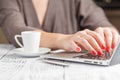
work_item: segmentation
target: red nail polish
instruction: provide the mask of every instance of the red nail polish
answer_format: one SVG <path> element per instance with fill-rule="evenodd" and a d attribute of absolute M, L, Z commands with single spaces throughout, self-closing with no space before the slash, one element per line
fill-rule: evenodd
<path fill-rule="evenodd" d="M 112 44 L 112 47 L 110 48 L 114 49 L 115 48 L 115 44 Z"/>
<path fill-rule="evenodd" d="M 78 47 L 77 49 L 76 47 L 76 52 L 80 52 L 81 50 L 82 49 Z"/>
<path fill-rule="evenodd" d="M 110 52 L 110 48 L 108 46 L 106 49 L 107 52 Z"/>
<path fill-rule="evenodd" d="M 98 56 L 103 56 L 103 52 L 99 51 L 98 52 Z"/>
<path fill-rule="evenodd" d="M 102 49 L 106 49 L 107 48 L 103 45 L 102 44 Z"/>
<path fill-rule="evenodd" d="M 92 53 L 94 56 L 98 54 L 97 53 L 96 51 L 92 51 Z"/>

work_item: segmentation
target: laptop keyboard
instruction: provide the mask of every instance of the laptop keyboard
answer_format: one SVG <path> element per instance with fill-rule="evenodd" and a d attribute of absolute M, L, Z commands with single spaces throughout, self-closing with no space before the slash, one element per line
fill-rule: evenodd
<path fill-rule="evenodd" d="M 86 53 L 82 55 L 74 56 L 74 58 L 79 58 L 92 59 L 101 60 L 105 60 L 110 59 L 111 55 L 112 55 L 113 51 L 112 51 L 109 53 L 105 51 L 104 50 L 104 55 L 102 57 L 96 56 L 91 55 L 91 53 Z"/>

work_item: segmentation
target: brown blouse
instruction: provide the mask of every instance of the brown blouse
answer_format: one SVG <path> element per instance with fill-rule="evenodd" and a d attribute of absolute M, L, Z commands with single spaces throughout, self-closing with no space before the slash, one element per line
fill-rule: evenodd
<path fill-rule="evenodd" d="M 43 25 L 40 25 L 40 24 L 37 17 L 36 12 L 34 8 L 31 0 L 0 0 L 0 25 L 2 28 L 9 42 L 17 46 L 16 41 L 15 43 L 14 37 L 16 34 L 20 34 L 22 31 L 40 29 L 49 32 L 60 33 L 67 34 L 71 34 L 76 32 L 80 30 L 82 30 L 86 28 L 91 29 L 95 29 L 96 27 L 112 26 L 108 21 L 105 16 L 103 10 L 99 7 L 91 0 L 49 0 L 49 3 L 46 15 L 44 21 Z"/>

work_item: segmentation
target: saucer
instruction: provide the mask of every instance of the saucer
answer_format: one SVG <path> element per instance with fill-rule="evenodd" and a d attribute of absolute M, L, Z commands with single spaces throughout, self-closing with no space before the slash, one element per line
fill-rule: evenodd
<path fill-rule="evenodd" d="M 26 51 L 22 48 L 17 48 L 13 50 L 13 52 L 19 55 L 26 56 L 39 56 L 45 54 L 46 54 L 52 50 L 48 48 L 39 48 L 39 50 L 35 52 L 27 51 Z"/>

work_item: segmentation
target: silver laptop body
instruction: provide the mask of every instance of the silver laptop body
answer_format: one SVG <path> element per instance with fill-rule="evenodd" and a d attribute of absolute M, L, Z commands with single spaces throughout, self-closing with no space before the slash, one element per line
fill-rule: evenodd
<path fill-rule="evenodd" d="M 106 65 L 104 66 L 119 64 L 120 62 L 120 42 L 117 47 L 112 51 L 110 53 L 104 52 L 106 54 L 102 57 L 98 57 L 94 56 L 96 57 L 93 56 L 89 53 L 85 51 L 83 51 L 79 53 L 71 52 L 67 52 L 53 53 L 48 54 L 44 56 L 45 59 L 60 60 L 69 61 L 76 62 L 80 63 L 78 62 L 82 63 L 93 64 L 102 65 Z"/>

